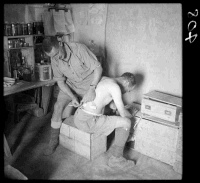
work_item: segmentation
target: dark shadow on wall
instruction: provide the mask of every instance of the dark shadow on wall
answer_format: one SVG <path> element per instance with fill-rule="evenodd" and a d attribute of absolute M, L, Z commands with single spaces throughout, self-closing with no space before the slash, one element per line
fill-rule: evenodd
<path fill-rule="evenodd" d="M 137 71 L 135 72 L 134 73 L 136 80 L 136 84 L 135 88 L 139 89 L 139 87 L 140 89 L 144 81 L 144 74 L 138 71 Z"/>
<path fill-rule="evenodd" d="M 115 77 L 119 76 L 119 66 L 118 64 L 114 64 L 113 68 L 114 67 L 116 67 L 111 69 L 115 72 L 111 75 L 113 76 L 110 76 L 109 70 L 110 64 L 108 63 L 111 63 L 111 60 L 115 60 L 114 57 L 113 59 L 111 54 L 109 54 L 109 50 L 106 46 L 105 49 L 105 57 L 102 64 L 103 72 L 103 74 L 101 75 L 110 77 Z"/>
<path fill-rule="evenodd" d="M 140 71 L 136 71 L 132 73 L 135 75 L 136 81 L 136 85 L 133 91 L 128 94 L 129 95 L 134 95 L 131 97 L 133 101 L 131 101 L 139 104 L 141 104 L 142 97 L 143 93 L 143 88 L 145 77 L 144 73 L 143 73 Z"/>
<path fill-rule="evenodd" d="M 104 55 L 106 56 L 104 56 L 101 64 L 102 66 L 103 71 L 102 72 L 102 76 L 108 76 L 108 72 L 107 67 L 108 69 L 107 56 L 107 51 L 105 46 L 104 51 Z"/>

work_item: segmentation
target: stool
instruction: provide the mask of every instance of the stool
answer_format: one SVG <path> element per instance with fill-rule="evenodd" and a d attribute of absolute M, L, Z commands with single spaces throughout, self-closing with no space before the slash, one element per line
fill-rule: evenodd
<path fill-rule="evenodd" d="M 59 140 L 61 145 L 66 148 L 75 153 L 85 157 L 86 158 L 90 160 L 92 160 L 94 159 L 106 151 L 107 147 L 107 136 L 102 135 L 96 136 L 95 134 L 91 134 L 80 130 L 75 127 L 73 120 L 73 116 L 70 116 L 70 117 L 64 120 L 61 126 L 60 131 Z"/>

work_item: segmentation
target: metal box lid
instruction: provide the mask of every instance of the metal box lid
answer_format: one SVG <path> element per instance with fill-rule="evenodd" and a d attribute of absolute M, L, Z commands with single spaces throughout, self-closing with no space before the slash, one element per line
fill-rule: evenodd
<path fill-rule="evenodd" d="M 151 98 L 151 99 L 166 103 L 168 103 L 172 105 L 176 105 L 177 106 L 182 107 L 182 98 L 180 97 L 175 96 L 158 91 L 154 90 L 148 93 L 143 95 L 143 97 Z"/>

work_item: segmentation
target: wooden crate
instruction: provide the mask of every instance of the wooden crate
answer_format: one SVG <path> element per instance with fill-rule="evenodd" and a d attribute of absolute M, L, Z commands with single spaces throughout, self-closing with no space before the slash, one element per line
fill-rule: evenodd
<path fill-rule="evenodd" d="M 153 158 L 161 161 L 170 165 L 174 166 L 174 164 L 177 160 L 177 146 L 179 134 L 179 127 L 170 125 L 165 125 L 164 123 L 160 123 L 146 119 L 142 118 L 138 124 L 136 129 L 134 133 L 135 137 L 135 140 L 134 149 L 139 152 Z"/>
<path fill-rule="evenodd" d="M 107 136 L 95 136 L 94 134 L 90 134 L 80 130 L 76 128 L 74 124 L 73 123 L 73 117 L 71 117 L 63 121 L 61 126 L 59 140 L 60 138 L 60 144 L 71 151 L 76 153 L 90 160 L 92 160 L 94 159 L 106 151 L 107 143 Z"/>
<path fill-rule="evenodd" d="M 156 117 L 173 122 L 179 121 L 178 120 L 178 118 L 180 114 L 182 105 L 182 100 L 180 97 L 176 97 L 171 95 L 156 91 L 152 91 L 148 93 L 143 95 L 142 103 L 141 108 L 141 112 L 145 114 Z"/>
<path fill-rule="evenodd" d="M 179 173 L 182 174 L 182 116 L 181 114 L 180 123 L 181 124 L 180 127 L 178 136 L 178 140 L 176 148 L 176 154 L 175 161 L 173 167 L 174 170 Z"/>

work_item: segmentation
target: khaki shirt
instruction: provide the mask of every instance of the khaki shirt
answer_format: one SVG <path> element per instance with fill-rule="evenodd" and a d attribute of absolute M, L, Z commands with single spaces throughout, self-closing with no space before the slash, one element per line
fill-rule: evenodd
<path fill-rule="evenodd" d="M 89 88 L 90 83 L 94 80 L 93 79 L 94 71 L 96 67 L 100 66 L 100 64 L 97 59 L 95 55 L 84 45 L 79 43 L 74 43 L 71 42 L 67 43 L 63 43 L 68 56 L 64 59 L 58 58 L 60 59 L 51 59 L 51 63 L 54 77 L 54 80 L 59 81 L 66 81 L 67 84 L 78 93 L 85 93 Z"/>

